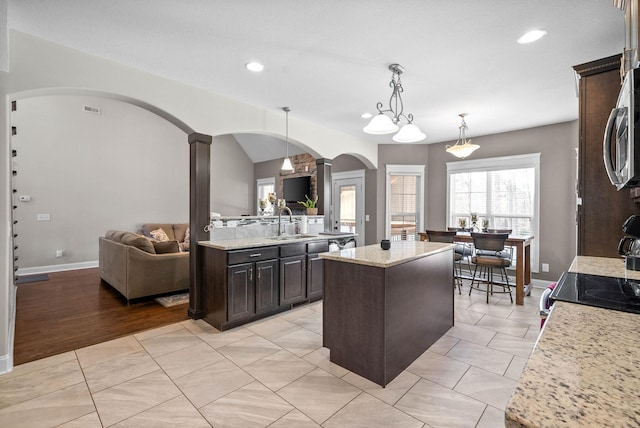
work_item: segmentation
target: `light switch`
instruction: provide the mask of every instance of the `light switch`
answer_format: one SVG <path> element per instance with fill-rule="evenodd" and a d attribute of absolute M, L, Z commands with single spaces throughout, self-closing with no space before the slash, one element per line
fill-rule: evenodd
<path fill-rule="evenodd" d="M 368 221 L 370 220 L 369 215 L 370 214 L 365 214 L 365 221 L 369 222 Z"/>
<path fill-rule="evenodd" d="M 31 199 L 30 195 L 20 195 L 19 197 L 19 201 L 24 202 L 29 202 Z"/>
<path fill-rule="evenodd" d="M 50 214 L 46 213 L 42 213 L 44 214 L 37 214 L 37 221 L 50 221 Z"/>

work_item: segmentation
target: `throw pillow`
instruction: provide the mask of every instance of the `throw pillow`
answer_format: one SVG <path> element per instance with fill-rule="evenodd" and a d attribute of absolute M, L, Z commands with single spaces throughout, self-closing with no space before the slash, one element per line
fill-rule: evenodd
<path fill-rule="evenodd" d="M 175 240 L 171 240 L 169 241 L 152 241 L 156 253 L 159 254 L 176 253 L 180 252 L 179 242 Z"/>
<path fill-rule="evenodd" d="M 165 231 L 161 228 L 160 228 L 150 232 L 150 235 L 156 240 L 162 242 L 164 242 L 171 241 Z"/>
<path fill-rule="evenodd" d="M 136 234 L 130 232 L 126 232 L 123 237 L 121 243 L 127 245 L 129 245 L 151 254 L 155 254 L 156 252 L 154 247 L 150 240 L 146 239 L 147 238 L 142 238 Z"/>
<path fill-rule="evenodd" d="M 187 228 L 185 234 L 185 238 L 183 242 L 179 243 L 180 249 L 181 251 L 186 252 L 190 251 L 190 228 Z"/>

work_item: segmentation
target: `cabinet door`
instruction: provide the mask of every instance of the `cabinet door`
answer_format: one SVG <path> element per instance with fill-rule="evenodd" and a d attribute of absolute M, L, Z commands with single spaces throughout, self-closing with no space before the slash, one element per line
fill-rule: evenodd
<path fill-rule="evenodd" d="M 278 308 L 279 304 L 278 269 L 278 262 L 274 259 L 255 263 L 256 279 L 255 277 L 256 297 L 256 313 L 259 314 L 271 311 Z"/>
<path fill-rule="evenodd" d="M 304 301 L 306 298 L 306 255 L 301 255 L 297 256 L 280 258 L 280 304 L 291 304 Z"/>
<path fill-rule="evenodd" d="M 232 321 L 239 320 L 250 317 L 255 314 L 255 300 L 254 271 L 255 266 L 252 262 L 228 267 L 228 309 L 227 320 Z"/>
<path fill-rule="evenodd" d="M 310 301 L 316 300 L 322 298 L 323 294 L 323 260 L 316 254 L 309 254 L 307 257 L 307 295 Z"/>
<path fill-rule="evenodd" d="M 610 183 L 604 167 L 602 146 L 604 131 L 611 109 L 615 107 L 620 87 L 620 54 L 574 67 L 581 77 L 579 81 L 580 94 L 579 113 L 579 155 L 578 178 L 578 195 L 582 200 L 582 205 L 578 206 L 577 219 L 578 226 L 577 237 L 577 255 L 605 257 L 618 257 L 617 244 L 624 233 L 620 227 L 630 215 L 637 213 L 637 209 L 630 197 L 629 189 L 618 190 Z"/>

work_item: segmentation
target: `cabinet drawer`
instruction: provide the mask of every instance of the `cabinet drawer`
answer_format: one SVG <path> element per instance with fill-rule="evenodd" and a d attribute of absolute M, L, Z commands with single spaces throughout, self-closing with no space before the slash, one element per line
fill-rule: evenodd
<path fill-rule="evenodd" d="M 306 243 L 297 243 L 293 244 L 282 245 L 280 248 L 280 257 L 286 257 L 298 255 L 304 255 L 306 252 Z"/>
<path fill-rule="evenodd" d="M 310 253 L 316 253 L 325 252 L 329 251 L 329 247 L 328 240 L 321 240 L 323 241 L 318 241 L 310 242 L 307 244 L 308 248 L 307 252 Z"/>
<path fill-rule="evenodd" d="M 278 258 L 278 247 L 259 247 L 254 249 L 231 251 L 228 252 L 228 265 L 233 265 L 243 263 L 272 259 Z"/>

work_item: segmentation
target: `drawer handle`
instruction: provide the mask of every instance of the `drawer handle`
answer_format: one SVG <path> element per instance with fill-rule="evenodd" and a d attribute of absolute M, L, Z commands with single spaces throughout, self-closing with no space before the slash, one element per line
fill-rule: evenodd
<path fill-rule="evenodd" d="M 259 257 L 261 256 L 261 253 L 253 253 L 255 254 L 251 254 L 248 256 L 252 258 Z"/>

